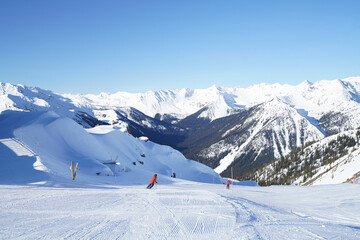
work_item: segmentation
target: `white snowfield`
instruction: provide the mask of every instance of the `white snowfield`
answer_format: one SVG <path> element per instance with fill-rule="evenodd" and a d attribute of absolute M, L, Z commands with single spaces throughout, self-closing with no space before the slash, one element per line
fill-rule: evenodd
<path fill-rule="evenodd" d="M 294 186 L 264 187 L 232 186 L 228 191 L 223 184 L 212 184 L 194 183 L 181 180 L 174 184 L 162 184 L 161 182 L 152 189 L 146 189 L 145 185 L 139 186 L 107 186 L 87 187 L 74 185 L 68 188 L 56 187 L 0 185 L 0 239 L 223 239 L 360 239 L 360 202 L 359 198 L 360 190 L 359 185 L 347 184 L 305 187 Z"/>

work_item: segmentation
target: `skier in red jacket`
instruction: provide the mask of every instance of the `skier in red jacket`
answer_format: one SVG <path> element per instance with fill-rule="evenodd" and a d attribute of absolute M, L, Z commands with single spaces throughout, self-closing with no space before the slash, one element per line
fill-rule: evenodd
<path fill-rule="evenodd" d="M 229 181 L 231 180 L 227 180 L 227 188 L 228 190 L 231 182 Z"/>
<path fill-rule="evenodd" d="M 158 182 L 156 181 L 157 179 L 157 174 L 155 174 L 151 179 L 150 184 L 146 187 L 149 189 L 150 189 L 155 185 L 153 184 Z"/>

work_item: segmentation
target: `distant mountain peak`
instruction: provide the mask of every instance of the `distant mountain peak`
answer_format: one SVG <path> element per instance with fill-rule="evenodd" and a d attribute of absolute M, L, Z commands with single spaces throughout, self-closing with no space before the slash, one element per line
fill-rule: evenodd
<path fill-rule="evenodd" d="M 214 84 L 209 88 L 207 89 L 212 90 L 222 91 L 222 87 L 216 84 Z"/>
<path fill-rule="evenodd" d="M 304 81 L 298 85 L 301 86 L 305 86 L 309 87 L 309 86 L 313 85 L 313 83 L 307 80 Z"/>

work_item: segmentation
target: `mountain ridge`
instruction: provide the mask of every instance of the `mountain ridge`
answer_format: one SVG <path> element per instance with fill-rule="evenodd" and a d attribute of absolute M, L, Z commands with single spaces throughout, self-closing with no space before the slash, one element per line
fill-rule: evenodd
<path fill-rule="evenodd" d="M 358 117 L 360 113 L 360 77 L 351 77 L 346 79 L 328 80 L 323 80 L 313 83 L 305 81 L 297 85 L 265 84 L 258 84 L 245 88 L 227 88 L 214 85 L 206 89 L 189 89 L 171 90 L 133 94 L 124 92 L 118 92 L 114 94 L 86 95 L 58 94 L 38 88 L 1 83 L 0 88 L 0 112 L 6 110 L 33 111 L 51 110 L 62 116 L 70 117 L 87 128 L 103 124 L 117 125 L 127 128 L 135 136 L 147 135 L 152 141 L 181 150 L 186 157 L 206 164 L 226 176 L 230 175 L 230 167 L 234 167 L 236 174 L 241 175 L 250 170 L 275 158 L 286 155 L 290 151 L 311 141 L 317 141 L 329 135 L 359 127 L 360 121 Z"/>

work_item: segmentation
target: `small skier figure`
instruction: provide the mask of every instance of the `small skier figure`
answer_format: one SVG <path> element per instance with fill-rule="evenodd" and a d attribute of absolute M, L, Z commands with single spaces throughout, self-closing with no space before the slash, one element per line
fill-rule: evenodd
<path fill-rule="evenodd" d="M 227 189 L 229 189 L 230 185 L 230 180 L 227 180 Z"/>
<path fill-rule="evenodd" d="M 151 179 L 150 184 L 146 187 L 149 189 L 150 189 L 155 185 L 153 184 L 158 182 L 156 181 L 157 179 L 157 174 L 155 174 Z"/>

